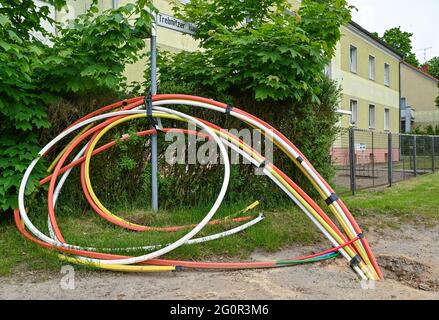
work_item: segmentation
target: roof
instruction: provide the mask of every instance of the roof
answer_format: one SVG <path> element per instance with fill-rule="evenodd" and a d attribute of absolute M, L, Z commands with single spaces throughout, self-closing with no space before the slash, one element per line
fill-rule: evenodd
<path fill-rule="evenodd" d="M 435 81 L 439 82 L 439 79 L 437 79 L 433 76 L 419 68 L 416 67 L 410 64 L 405 61 L 402 61 L 402 65 L 403 64 L 408 67 L 415 71 L 416 71 L 429 78 Z"/>
<path fill-rule="evenodd" d="M 357 23 L 353 21 L 352 20 L 349 24 L 372 39 L 373 41 L 377 42 L 381 45 L 395 54 L 400 57 L 403 58 L 403 54 L 398 50 L 389 45 L 389 44 L 378 37 L 372 33 L 367 30 Z"/>

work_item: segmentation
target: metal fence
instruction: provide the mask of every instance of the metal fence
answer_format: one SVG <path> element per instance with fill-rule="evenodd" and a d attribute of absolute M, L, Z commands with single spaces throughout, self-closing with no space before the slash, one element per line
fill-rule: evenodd
<path fill-rule="evenodd" d="M 354 194 L 357 190 L 381 186 L 390 186 L 394 183 L 426 174 L 439 170 L 439 136 L 427 136 L 370 131 L 351 128 L 341 132 L 331 150 L 331 160 L 337 171 L 334 184 L 340 189 L 346 191 L 350 190 Z"/>

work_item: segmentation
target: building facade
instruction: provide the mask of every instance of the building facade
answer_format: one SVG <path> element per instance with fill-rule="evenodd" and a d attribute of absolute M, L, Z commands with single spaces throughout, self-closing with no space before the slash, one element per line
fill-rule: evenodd
<path fill-rule="evenodd" d="M 400 62 L 402 58 L 396 51 L 378 39 L 356 23 L 352 22 L 346 26 L 342 26 L 342 36 L 337 46 L 336 55 L 327 69 L 328 76 L 339 83 L 342 88 L 342 99 L 340 109 L 346 112 L 347 116 L 343 116 L 339 124 L 343 129 L 354 128 L 370 132 L 399 133 L 400 123 Z M 386 162 L 388 157 L 388 140 L 378 141 L 374 140 L 374 144 L 372 147 L 372 134 L 367 134 L 357 135 L 356 144 L 362 146 L 358 149 L 357 162 L 365 161 L 370 162 L 370 157 L 374 157 L 375 162 Z M 335 141 L 331 154 L 333 161 L 340 165 L 348 163 L 348 142 L 346 135 L 342 135 Z M 399 148 L 396 143 L 393 152 L 393 159 L 399 160 Z"/>
<path fill-rule="evenodd" d="M 410 133 L 413 127 L 439 126 L 439 109 L 435 103 L 435 98 L 439 95 L 438 84 L 439 80 L 430 75 L 422 70 L 415 67 L 407 63 L 403 62 L 401 64 L 401 132 Z"/>

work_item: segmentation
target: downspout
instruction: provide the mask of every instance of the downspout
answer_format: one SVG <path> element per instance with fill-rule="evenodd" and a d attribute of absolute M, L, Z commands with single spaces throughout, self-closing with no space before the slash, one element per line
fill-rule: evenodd
<path fill-rule="evenodd" d="M 113 0 L 113 9 L 117 9 L 118 7 L 118 0 Z"/>
<path fill-rule="evenodd" d="M 401 110 L 402 89 L 402 82 L 401 77 L 402 79 L 401 69 L 402 71 L 401 65 L 403 60 L 401 59 L 399 62 L 399 131 L 400 135 L 402 133 Z M 402 157 L 401 139 L 401 135 L 400 136 L 399 134 L 398 141 L 399 155 L 399 159 L 397 160 L 401 161 Z"/>
<path fill-rule="evenodd" d="M 399 133 L 402 133 L 401 112 L 402 111 L 401 108 L 402 90 L 402 85 L 401 81 L 402 76 L 401 71 L 401 65 L 403 60 L 400 60 L 399 63 Z"/>

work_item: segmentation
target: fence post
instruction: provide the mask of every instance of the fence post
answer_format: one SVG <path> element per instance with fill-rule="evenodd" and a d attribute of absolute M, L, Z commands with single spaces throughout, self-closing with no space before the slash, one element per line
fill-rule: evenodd
<path fill-rule="evenodd" d="M 371 158 L 372 164 L 372 186 L 375 187 L 375 154 L 374 137 L 374 131 L 371 131 L 372 145 L 372 160 Z"/>
<path fill-rule="evenodd" d="M 431 145 L 432 155 L 432 173 L 435 173 L 435 138 L 433 135 L 431 138 L 432 147 Z"/>
<path fill-rule="evenodd" d="M 414 177 L 417 177 L 417 137 L 415 134 L 413 137 L 413 163 Z"/>
<path fill-rule="evenodd" d="M 393 151 L 392 134 L 390 131 L 388 134 L 388 181 L 389 187 L 392 187 L 393 179 Z"/>
<path fill-rule="evenodd" d="M 350 172 L 350 187 L 353 195 L 355 195 L 356 189 L 356 169 L 355 148 L 355 133 L 354 128 L 350 128 L 349 131 L 349 152 Z"/>

